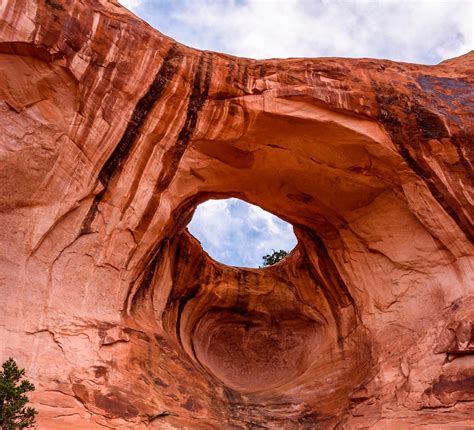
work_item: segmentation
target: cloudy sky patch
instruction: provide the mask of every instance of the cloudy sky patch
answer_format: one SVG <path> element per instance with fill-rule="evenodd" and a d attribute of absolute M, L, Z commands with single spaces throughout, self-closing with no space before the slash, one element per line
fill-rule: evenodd
<path fill-rule="evenodd" d="M 256 58 L 270 58 L 334 56 L 386 58 L 394 60 L 431 64 L 466 53 L 473 48 L 473 2 L 469 0 L 395 0 L 370 1 L 366 0 L 280 0 L 123 0 L 122 3 L 159 30 L 180 42 L 196 48 L 220 51 L 235 55 Z"/>
<path fill-rule="evenodd" d="M 296 244 L 296 239 L 291 225 L 258 207 L 234 198 L 223 200 L 210 200 L 199 205 L 188 227 L 192 234 L 201 241 L 203 248 L 216 260 L 229 265 L 248 267 L 257 267 L 262 264 L 262 257 L 274 250 L 283 249 L 290 252 Z"/>

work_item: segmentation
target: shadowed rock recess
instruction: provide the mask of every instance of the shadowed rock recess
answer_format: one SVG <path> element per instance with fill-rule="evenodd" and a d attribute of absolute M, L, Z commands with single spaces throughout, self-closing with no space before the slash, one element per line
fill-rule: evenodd
<path fill-rule="evenodd" d="M 103 0 L 5 0 L 0 7 L 1 277 L 0 360 L 12 355 L 38 388 L 31 398 L 39 412 L 39 429 L 327 429 L 472 428 L 474 414 L 474 253 L 473 248 L 474 52 L 431 66 L 367 59 L 320 58 L 258 61 L 188 48 L 159 33 L 115 2 Z M 299 243 L 287 259 L 263 270 L 224 266 L 212 260 L 185 228 L 198 204 L 207 199 L 237 197 L 271 212 L 293 225 Z"/>

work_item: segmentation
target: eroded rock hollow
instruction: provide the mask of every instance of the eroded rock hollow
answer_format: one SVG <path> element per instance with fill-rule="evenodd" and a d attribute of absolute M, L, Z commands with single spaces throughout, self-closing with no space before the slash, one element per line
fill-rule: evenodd
<path fill-rule="evenodd" d="M 1 275 L 0 358 L 14 357 L 37 387 L 33 399 L 41 429 L 149 428 L 251 429 L 471 428 L 474 414 L 474 269 L 473 247 L 474 53 L 430 66 L 366 59 L 299 59 L 258 61 L 188 48 L 159 33 L 113 1 L 7 0 L 0 5 Z M 198 204 L 207 199 L 237 197 L 266 209 L 292 224 L 299 242 L 288 258 L 274 266 L 259 270 L 224 266 L 212 260 L 185 228 Z"/>

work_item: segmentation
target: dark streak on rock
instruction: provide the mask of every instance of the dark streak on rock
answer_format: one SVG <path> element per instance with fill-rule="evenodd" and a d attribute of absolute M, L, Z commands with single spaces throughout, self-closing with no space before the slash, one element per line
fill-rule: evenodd
<path fill-rule="evenodd" d="M 146 268 L 142 278 L 140 284 L 136 290 L 131 300 L 131 304 L 130 309 L 132 314 L 133 313 L 138 303 L 140 303 L 145 297 L 152 287 L 152 283 L 162 254 L 162 250 L 164 249 L 167 242 L 166 240 L 163 240 L 154 255 L 154 256 Z M 125 303 L 130 303 L 130 299 L 128 296 Z M 132 290 L 131 287 L 129 290 L 129 296 Z"/>
<path fill-rule="evenodd" d="M 226 83 L 230 85 L 232 84 L 233 78 L 232 73 L 233 75 L 233 70 L 235 66 L 235 63 L 231 62 L 227 65 L 228 73 L 226 77 Z"/>
<path fill-rule="evenodd" d="M 45 4 L 50 8 L 57 10 L 65 11 L 63 10 L 65 10 L 63 5 L 54 0 L 45 0 Z"/>
<path fill-rule="evenodd" d="M 104 366 L 94 366 L 93 368 L 95 373 L 95 377 L 97 378 L 106 377 L 108 373 L 108 369 Z"/>
<path fill-rule="evenodd" d="M 101 182 L 106 186 L 115 172 L 122 167 L 124 160 L 127 158 L 135 140 L 141 129 L 148 115 L 176 72 L 177 68 L 175 64 L 172 60 L 181 56 L 175 44 L 170 49 L 146 94 L 140 100 L 136 106 L 125 131 L 119 143 L 103 167 L 99 175 Z"/>
<path fill-rule="evenodd" d="M 113 417 L 127 418 L 136 417 L 139 413 L 138 409 L 125 399 L 123 395 L 119 393 L 109 393 L 105 395 L 96 392 L 95 397 L 95 405 L 101 409 L 107 412 L 107 414 Z"/>
<path fill-rule="evenodd" d="M 458 105 L 469 107 L 472 112 L 474 109 L 474 89 L 469 82 L 459 77 L 454 78 L 425 75 L 419 75 L 416 80 L 420 87 L 425 91 L 429 98 L 428 102 L 432 106 L 440 99 L 444 105 L 437 104 L 440 110 L 447 114 L 451 114 L 451 120 L 458 124 L 460 123 L 460 118 L 456 113 Z"/>
<path fill-rule="evenodd" d="M 459 205 L 446 187 L 423 159 L 424 150 L 422 145 L 432 138 L 437 139 L 450 136 L 445 126 L 435 114 L 403 95 L 384 92 L 377 84 L 372 83 L 377 95 L 376 99 L 379 104 L 380 112 L 378 119 L 385 127 L 398 149 L 400 155 L 417 176 L 425 182 L 432 195 L 470 241 L 474 243 L 474 232 L 470 222 Z M 392 106 L 401 106 L 401 112 L 394 112 Z M 413 152 L 421 156 L 413 156 L 409 149 L 409 145 L 413 148 Z M 401 119 L 416 124 L 402 124 Z"/>
<path fill-rule="evenodd" d="M 162 241 L 153 253 L 150 261 L 146 267 L 145 267 L 143 275 L 140 280 L 136 280 L 131 283 L 126 297 L 124 301 L 124 311 L 133 314 L 140 302 L 144 299 L 152 286 L 152 282 L 161 258 L 163 250 L 167 248 L 168 241 L 166 239 Z M 140 282 L 140 285 L 136 288 L 132 288 L 136 282 Z"/>
<path fill-rule="evenodd" d="M 308 235 L 314 245 L 314 249 L 318 255 L 318 268 L 313 267 L 312 263 L 307 262 L 309 275 L 313 278 L 316 284 L 321 286 L 321 291 L 328 303 L 332 312 L 336 326 L 336 330 L 339 342 L 344 338 L 344 333 L 342 333 L 342 319 L 341 308 L 352 306 L 356 318 L 358 310 L 354 300 L 350 293 L 348 288 L 341 276 L 337 268 L 332 260 L 322 239 L 313 232 L 305 229 L 301 227 Z"/>
<path fill-rule="evenodd" d="M 201 255 L 198 255 L 198 260 L 190 260 L 190 253 L 187 247 L 187 238 L 184 234 L 175 238 L 174 245 L 171 246 L 170 252 L 173 258 L 171 262 L 171 275 L 173 286 L 172 290 L 168 297 L 166 305 L 164 307 L 164 315 L 176 308 L 176 315 L 175 329 L 176 337 L 181 345 L 181 320 L 182 314 L 187 303 L 195 297 L 199 292 L 201 288 L 201 284 L 206 284 L 206 280 L 202 276 L 205 267 L 205 263 Z M 186 266 L 194 268 L 192 270 L 183 270 L 183 261 Z M 177 285 L 184 286 L 184 289 L 177 289 L 173 287 Z M 199 283 L 194 282 L 199 279 Z"/>
<path fill-rule="evenodd" d="M 103 197 L 105 193 L 105 188 L 93 197 L 94 198 L 88 212 L 85 217 L 82 223 L 78 236 L 81 236 L 87 234 L 92 233 L 91 225 L 97 213 L 99 203 Z"/>
<path fill-rule="evenodd" d="M 474 394 L 474 375 L 463 378 L 455 379 L 449 379 L 443 376 L 441 376 L 439 380 L 434 383 L 432 387 L 432 392 L 437 396 L 458 392 L 468 394 Z"/>
<path fill-rule="evenodd" d="M 171 413 L 173 412 L 167 411 L 166 410 L 159 413 L 152 415 L 148 416 L 149 422 L 150 423 L 156 420 L 170 416 L 176 416 L 176 414 Z"/>
<path fill-rule="evenodd" d="M 153 195 L 148 203 L 138 227 L 139 231 L 144 232 L 149 226 L 159 204 L 162 192 L 167 188 L 175 176 L 180 162 L 187 148 L 197 124 L 198 115 L 208 97 L 209 90 L 212 71 L 212 65 L 211 61 L 206 55 L 202 53 L 193 80 L 191 93 L 187 109 L 186 117 L 183 125 L 179 133 L 177 141 L 163 156 L 163 165 L 164 167 L 157 180 Z M 203 69 L 205 68 L 205 75 L 203 81 Z"/>
<path fill-rule="evenodd" d="M 152 379 L 155 385 L 156 385 L 162 388 L 166 388 L 169 387 L 169 384 L 166 383 L 161 379 L 155 376 Z"/>
<path fill-rule="evenodd" d="M 165 249 L 169 249 L 168 245 L 171 238 L 175 237 L 184 229 L 191 219 L 195 208 L 199 202 L 204 200 L 208 193 L 200 193 L 202 194 L 187 199 L 177 208 L 172 211 L 170 218 L 171 222 L 165 228 L 164 238 L 159 241 L 144 258 L 144 261 L 151 261 L 144 270 L 146 270 L 140 285 L 135 291 L 131 297 L 132 288 L 129 289 L 129 293 L 125 303 L 131 303 L 132 309 L 135 307 L 135 303 L 139 298 L 143 296 L 144 292 L 148 291 L 159 260 Z M 184 259 L 187 264 L 189 257 L 185 254 Z M 174 268 L 179 263 L 175 257 Z M 149 280 L 150 272 L 154 272 Z M 179 246 L 176 253 L 180 254 Z M 173 221 L 178 219 L 178 223 Z M 175 280 L 176 273 L 173 277 Z M 168 303 L 165 308 L 167 310 Z"/>
<path fill-rule="evenodd" d="M 140 284 L 140 290 L 144 293 L 148 291 L 150 289 L 152 282 L 154 276 L 156 271 L 156 267 L 158 262 L 158 256 L 160 253 L 158 252 L 153 259 L 147 268 Z"/>
<path fill-rule="evenodd" d="M 80 235 L 90 233 L 92 223 L 98 210 L 98 205 L 104 196 L 110 181 L 113 177 L 121 172 L 124 163 L 130 153 L 150 112 L 177 71 L 175 58 L 181 58 L 182 55 L 174 43 L 169 50 L 162 64 L 148 90 L 141 98 L 135 107 L 124 133 L 119 142 L 103 166 L 99 174 L 99 179 L 104 187 L 103 191 L 97 194 L 81 227 Z"/>
<path fill-rule="evenodd" d="M 184 309 L 187 303 L 195 297 L 196 297 L 200 290 L 200 284 L 195 284 L 178 300 L 178 306 L 176 320 L 176 335 L 178 340 L 180 344 L 182 344 L 180 331 L 181 325 L 181 317 Z"/>
<path fill-rule="evenodd" d="M 341 307 L 346 307 L 352 305 L 355 309 L 355 303 L 346 284 L 340 275 L 338 270 L 330 256 L 324 243 L 320 237 L 311 232 L 310 231 L 310 236 L 313 242 L 316 246 L 320 264 L 319 267 L 325 279 L 326 283 L 329 283 L 337 288 L 337 300 Z"/>
<path fill-rule="evenodd" d="M 423 137 L 427 139 L 441 139 L 449 136 L 448 130 L 446 128 L 440 117 L 428 109 L 418 104 L 413 106 L 412 111 L 415 116 L 416 121 L 422 132 Z"/>

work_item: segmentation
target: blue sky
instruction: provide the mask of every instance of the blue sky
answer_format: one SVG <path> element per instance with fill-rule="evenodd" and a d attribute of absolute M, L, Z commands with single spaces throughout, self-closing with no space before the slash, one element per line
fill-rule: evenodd
<path fill-rule="evenodd" d="M 257 267 L 262 264 L 262 256 L 281 249 L 291 251 L 297 243 L 291 225 L 258 207 L 244 202 L 238 199 L 233 198 L 224 200 L 210 200 L 198 206 L 191 222 L 188 227 L 192 234 L 200 240 L 203 247 L 214 259 L 226 264 L 247 267 Z"/>
<path fill-rule="evenodd" d="M 474 4 L 473 0 L 383 0 L 377 1 L 357 0 L 118 0 L 122 4 L 163 33 L 182 43 L 196 48 L 223 52 L 243 57 L 262 58 L 313 57 L 328 56 L 381 58 L 426 64 L 435 64 L 445 59 L 461 55 L 473 49 Z M 199 239 L 207 252 L 217 260 L 230 265 L 257 267 L 261 264 L 263 255 L 279 249 L 291 250 L 296 242 L 290 226 L 263 210 L 235 199 L 208 201 L 199 206 L 189 226 L 190 231 Z"/>

